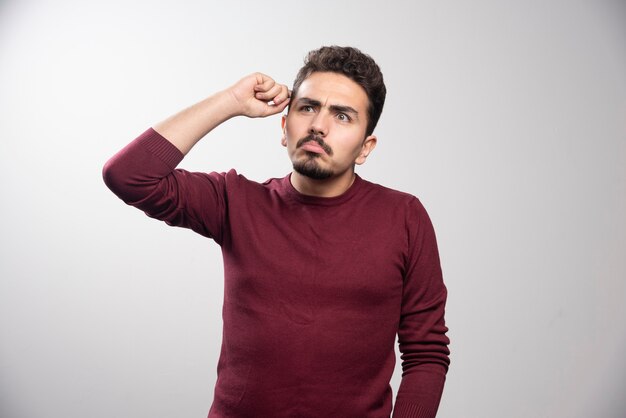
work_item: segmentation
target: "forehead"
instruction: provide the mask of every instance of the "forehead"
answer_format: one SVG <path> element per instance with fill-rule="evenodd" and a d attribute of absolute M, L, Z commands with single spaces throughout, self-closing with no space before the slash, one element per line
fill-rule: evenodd
<path fill-rule="evenodd" d="M 318 101 L 325 105 L 340 105 L 353 107 L 360 113 L 365 113 L 368 105 L 368 98 L 364 89 L 353 80 L 342 74 L 330 72 L 314 72 L 302 82 L 298 90 L 296 99 L 304 97 Z"/>

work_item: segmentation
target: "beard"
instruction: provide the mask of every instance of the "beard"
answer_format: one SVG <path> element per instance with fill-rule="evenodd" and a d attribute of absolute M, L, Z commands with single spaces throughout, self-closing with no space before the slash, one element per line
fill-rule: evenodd
<path fill-rule="evenodd" d="M 305 159 L 299 160 L 293 163 L 293 168 L 297 173 L 315 180 L 322 180 L 330 178 L 334 174 L 332 170 L 321 168 L 316 158 L 320 158 L 318 154 L 310 152 L 306 152 L 306 156 Z M 332 148 L 327 145 L 322 138 L 314 135 L 309 135 L 301 139 L 296 143 L 296 148 L 298 148 L 310 141 L 315 142 L 323 148 L 327 155 L 332 156 L 333 154 Z"/>
<path fill-rule="evenodd" d="M 307 155 L 306 159 L 297 161 L 293 163 L 293 169 L 298 173 L 309 178 L 316 180 L 322 180 L 330 178 L 334 174 L 331 170 L 322 168 L 316 160 L 317 156 L 315 155 Z"/>

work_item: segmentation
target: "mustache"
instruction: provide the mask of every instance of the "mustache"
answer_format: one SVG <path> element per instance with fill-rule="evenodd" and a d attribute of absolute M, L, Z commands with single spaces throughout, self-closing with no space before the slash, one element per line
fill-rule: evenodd
<path fill-rule="evenodd" d="M 332 156 L 333 152 L 330 146 L 327 145 L 321 137 L 311 134 L 299 140 L 296 145 L 296 148 L 299 148 L 306 143 L 311 141 L 315 142 L 325 151 L 327 155 Z"/>

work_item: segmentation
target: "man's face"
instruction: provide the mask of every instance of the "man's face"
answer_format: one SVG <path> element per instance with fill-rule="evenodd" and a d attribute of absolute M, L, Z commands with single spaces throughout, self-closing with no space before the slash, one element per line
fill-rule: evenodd
<path fill-rule="evenodd" d="M 376 137 L 372 135 L 366 138 L 368 98 L 362 87 L 349 78 L 341 74 L 329 72 L 314 72 L 302 82 L 296 97 L 292 97 L 288 115 L 282 118 L 283 135 L 281 143 L 286 146 L 295 171 L 307 177 L 318 180 L 337 178 L 343 176 L 352 176 L 355 164 L 363 164 L 376 143 Z"/>

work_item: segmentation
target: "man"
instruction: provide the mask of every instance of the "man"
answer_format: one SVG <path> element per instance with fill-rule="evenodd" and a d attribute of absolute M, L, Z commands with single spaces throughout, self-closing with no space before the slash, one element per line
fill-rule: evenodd
<path fill-rule="evenodd" d="M 403 374 L 392 417 L 435 417 L 449 363 L 444 312 L 446 296 L 434 232 L 426 211 L 416 197 L 367 182 L 354 173 L 355 164 L 363 164 L 378 142 L 373 133 L 384 103 L 386 91 L 380 69 L 370 57 L 351 47 L 325 47 L 310 52 L 294 83 L 293 91 L 258 72 L 152 127 L 107 162 L 103 172 L 106 184 L 124 201 L 169 224 L 189 228 L 216 241 L 222 247 L 225 274 L 222 345 L 214 397 L 208 418 L 229 417 L 390 417 L 392 407 L 391 378 L 395 364 L 394 342 L 397 333 L 402 357 Z M 263 117 L 283 112 L 289 106 L 287 115 L 282 117 L 282 141 L 293 164 L 292 174 L 259 184 L 235 173 L 192 173 L 175 168 L 194 144 L 218 125 L 235 116 Z"/>

